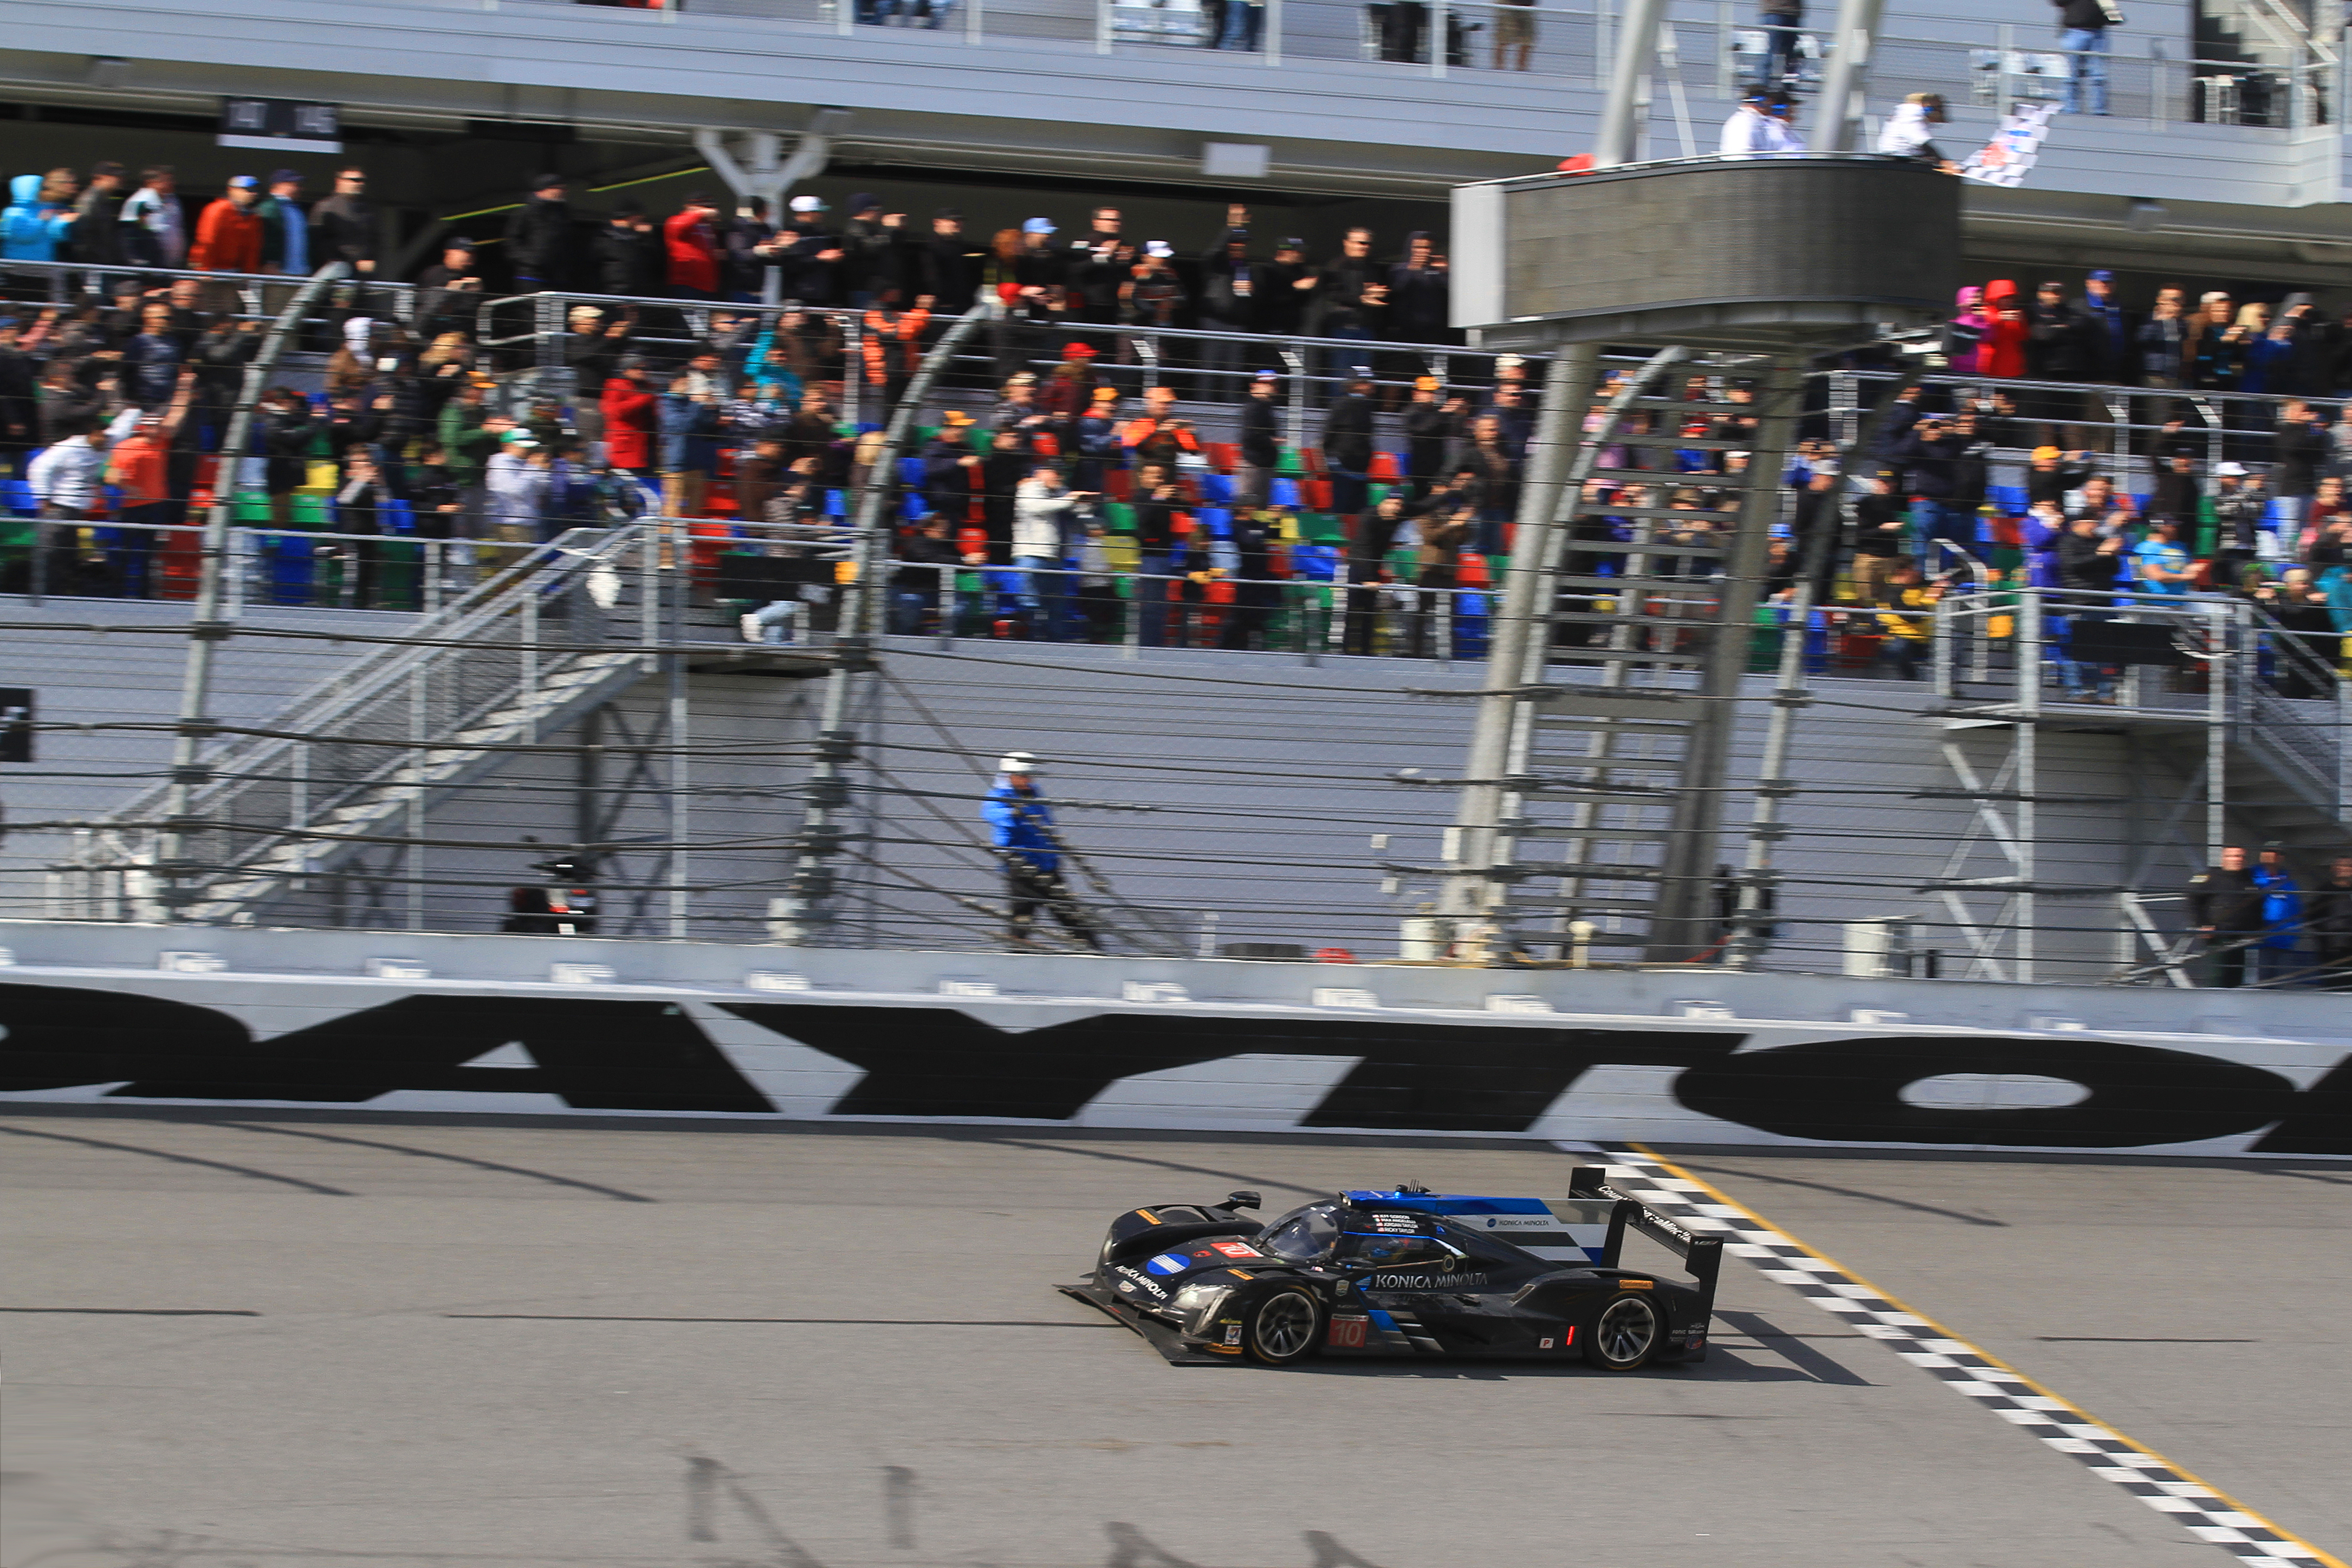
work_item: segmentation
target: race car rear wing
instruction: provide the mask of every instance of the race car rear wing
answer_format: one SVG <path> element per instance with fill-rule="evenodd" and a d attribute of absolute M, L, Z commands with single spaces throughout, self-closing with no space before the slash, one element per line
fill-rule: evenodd
<path fill-rule="evenodd" d="M 1722 1260 L 1723 1238 L 1699 1235 L 1609 1186 L 1604 1167 L 1578 1167 L 1570 1172 L 1570 1191 L 1572 1203 L 1608 1205 L 1608 1229 L 1601 1259 L 1602 1267 L 1620 1268 L 1627 1230 L 1638 1230 L 1676 1255 L 1700 1290 L 1705 1310 L 1711 1313 Z"/>

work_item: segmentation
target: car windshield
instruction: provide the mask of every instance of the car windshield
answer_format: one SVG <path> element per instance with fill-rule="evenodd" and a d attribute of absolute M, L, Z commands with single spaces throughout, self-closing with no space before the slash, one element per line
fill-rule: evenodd
<path fill-rule="evenodd" d="M 1296 1261 L 1311 1261 L 1327 1256 L 1340 1235 L 1339 1228 L 1332 1216 L 1330 1205 L 1307 1206 L 1271 1225 L 1260 1238 L 1259 1245 L 1271 1253 Z"/>

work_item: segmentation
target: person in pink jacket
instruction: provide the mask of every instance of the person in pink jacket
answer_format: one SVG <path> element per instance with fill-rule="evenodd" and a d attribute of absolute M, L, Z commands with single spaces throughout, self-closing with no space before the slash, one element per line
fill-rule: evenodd
<path fill-rule="evenodd" d="M 1984 289 L 1971 285 L 1958 290 L 1955 313 L 1946 328 L 1946 353 L 1950 372 L 1960 374 L 1982 374 L 1982 342 L 1992 320 L 1983 310 Z"/>

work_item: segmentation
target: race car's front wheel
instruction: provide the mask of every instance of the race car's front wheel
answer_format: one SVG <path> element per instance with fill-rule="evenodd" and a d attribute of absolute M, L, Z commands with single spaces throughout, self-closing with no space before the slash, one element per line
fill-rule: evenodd
<path fill-rule="evenodd" d="M 1250 1314 L 1244 1340 L 1251 1357 L 1266 1365 L 1287 1365 L 1302 1361 L 1317 1350 L 1321 1325 L 1321 1310 L 1314 1296 L 1300 1288 L 1280 1289 L 1260 1300 Z"/>
<path fill-rule="evenodd" d="M 1658 1309 L 1647 1294 L 1628 1292 L 1620 1294 L 1603 1306 L 1595 1319 L 1586 1346 L 1586 1358 L 1592 1365 L 1607 1371 L 1626 1372 L 1639 1368 L 1650 1359 L 1662 1340 L 1662 1326 Z"/>

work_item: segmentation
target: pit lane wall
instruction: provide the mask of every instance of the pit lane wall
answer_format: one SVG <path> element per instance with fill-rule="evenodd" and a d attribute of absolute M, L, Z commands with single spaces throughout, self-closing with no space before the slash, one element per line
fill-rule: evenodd
<path fill-rule="evenodd" d="M 417 1113 L 572 1113 L 1762 1144 L 2352 1158 L 2352 1011 L 2340 994 L 2123 990 L 1682 971 L 1501 972 L 1423 967 L 824 950 L 352 931 L 208 931 L 1 921 L 0 1102 L 354 1108 Z"/>

